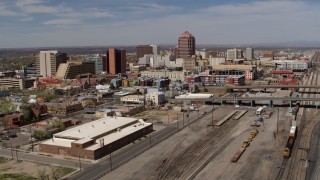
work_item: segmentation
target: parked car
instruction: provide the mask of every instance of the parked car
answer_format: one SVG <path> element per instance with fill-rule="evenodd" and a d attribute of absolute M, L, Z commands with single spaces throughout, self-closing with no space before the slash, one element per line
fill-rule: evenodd
<path fill-rule="evenodd" d="M 38 139 L 33 137 L 28 139 L 30 140 L 28 141 L 33 141 L 34 142 L 38 140 Z"/>

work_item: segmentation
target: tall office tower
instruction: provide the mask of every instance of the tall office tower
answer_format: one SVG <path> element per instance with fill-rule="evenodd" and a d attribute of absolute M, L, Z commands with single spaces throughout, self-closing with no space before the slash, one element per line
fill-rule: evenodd
<path fill-rule="evenodd" d="M 153 54 L 155 55 L 159 55 L 160 54 L 160 50 L 158 46 L 153 44 L 149 45 L 151 46 L 153 50 Z"/>
<path fill-rule="evenodd" d="M 103 69 L 103 57 L 99 54 L 92 54 L 94 55 L 90 55 L 86 57 L 86 61 L 94 61 L 95 63 L 95 73 L 98 74 L 102 73 Z"/>
<path fill-rule="evenodd" d="M 185 31 L 185 32 L 181 34 L 178 40 L 178 44 L 177 55 L 178 58 L 183 58 L 190 57 L 195 54 L 195 38 L 192 34 L 187 31 Z"/>
<path fill-rule="evenodd" d="M 156 45 L 150 44 L 152 45 L 140 45 L 136 47 L 136 52 L 137 58 L 145 57 L 143 56 L 146 54 L 151 54 L 158 55 L 159 53 L 159 49 L 157 45 Z"/>
<path fill-rule="evenodd" d="M 254 60 L 254 50 L 251 48 L 246 48 L 246 52 L 245 57 L 247 60 Z"/>
<path fill-rule="evenodd" d="M 112 74 L 125 73 L 126 73 L 126 51 L 124 50 L 119 50 L 114 48 L 110 48 L 107 53 L 107 67 L 108 73 Z"/>
<path fill-rule="evenodd" d="M 234 49 L 236 48 L 227 50 L 227 58 L 225 59 L 230 60 L 239 59 L 243 58 L 243 51 L 239 49 Z"/>
<path fill-rule="evenodd" d="M 66 63 L 68 58 L 66 53 L 58 53 L 58 51 L 54 50 L 56 51 L 40 51 L 40 53 L 36 56 L 36 60 L 37 74 L 42 76 L 45 77 L 51 77 L 55 76 L 56 73 L 58 68 L 61 63 Z"/>
<path fill-rule="evenodd" d="M 272 51 L 264 51 L 263 54 L 263 58 L 269 58 L 274 59 L 274 55 Z"/>

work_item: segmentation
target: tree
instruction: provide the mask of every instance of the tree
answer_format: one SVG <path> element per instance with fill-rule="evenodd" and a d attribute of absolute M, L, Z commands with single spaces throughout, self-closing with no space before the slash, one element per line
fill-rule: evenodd
<path fill-rule="evenodd" d="M 0 109 L 2 113 L 8 114 L 12 113 L 16 111 L 17 107 L 16 105 L 9 101 L 6 101 L 2 103 L 0 107 Z"/>
<path fill-rule="evenodd" d="M 116 88 L 113 83 L 111 83 L 109 89 L 114 90 Z"/>
<path fill-rule="evenodd" d="M 57 180 L 61 178 L 62 178 L 63 174 L 62 170 L 60 170 L 62 169 L 51 165 L 50 168 L 51 166 L 52 176 L 51 174 L 52 178 L 52 179 Z"/>
<path fill-rule="evenodd" d="M 49 179 L 49 175 L 46 174 L 46 170 L 45 169 L 42 169 L 38 170 L 38 179 L 43 180 L 48 180 Z"/>
<path fill-rule="evenodd" d="M 35 130 L 33 133 L 32 137 L 34 137 L 41 140 L 42 139 L 46 139 L 47 137 L 47 133 L 45 131 L 41 130 Z"/>
<path fill-rule="evenodd" d="M 195 85 L 194 88 L 194 92 L 199 92 L 199 88 L 198 85 Z"/>
<path fill-rule="evenodd" d="M 93 100 L 92 99 L 89 99 L 85 100 L 85 107 L 92 107 L 90 108 L 95 107 L 95 104 Z"/>
<path fill-rule="evenodd" d="M 65 128 L 64 123 L 63 125 L 63 121 L 62 123 L 60 119 L 58 120 L 54 120 L 52 123 L 52 127 L 57 128 L 61 131 L 63 131 Z"/>
<path fill-rule="evenodd" d="M 22 124 L 28 124 L 30 121 L 31 123 L 34 118 L 34 116 L 30 105 L 24 105 L 22 106 L 21 107 L 21 111 L 23 114 L 24 118 L 23 122 L 20 123 Z"/>

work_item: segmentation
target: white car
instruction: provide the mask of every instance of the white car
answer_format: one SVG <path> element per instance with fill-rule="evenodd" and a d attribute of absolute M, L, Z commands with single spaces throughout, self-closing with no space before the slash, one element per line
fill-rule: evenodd
<path fill-rule="evenodd" d="M 28 141 L 33 141 L 33 142 L 37 141 L 37 139 L 33 137 L 28 139 L 30 140 Z"/>

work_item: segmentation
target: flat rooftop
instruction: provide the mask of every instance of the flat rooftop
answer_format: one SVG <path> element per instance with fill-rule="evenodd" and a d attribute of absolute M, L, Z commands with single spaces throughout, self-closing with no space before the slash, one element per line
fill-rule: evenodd
<path fill-rule="evenodd" d="M 94 140 L 95 144 L 84 149 L 91 150 L 99 149 L 101 146 L 101 141 L 102 139 L 105 145 L 109 144 L 117 140 L 127 136 L 131 134 L 148 126 L 152 126 L 152 123 L 147 123 L 140 119 L 124 117 L 105 117 L 67 130 L 59 133 L 54 134 L 52 139 L 43 142 L 42 144 L 52 145 L 66 147 L 71 147 L 71 143 L 83 144 L 89 141 Z"/>
<path fill-rule="evenodd" d="M 203 98 L 208 99 L 206 98 L 211 98 L 215 95 L 213 94 L 200 94 L 186 93 L 188 94 L 183 94 L 175 97 L 175 99 L 199 99 Z"/>

